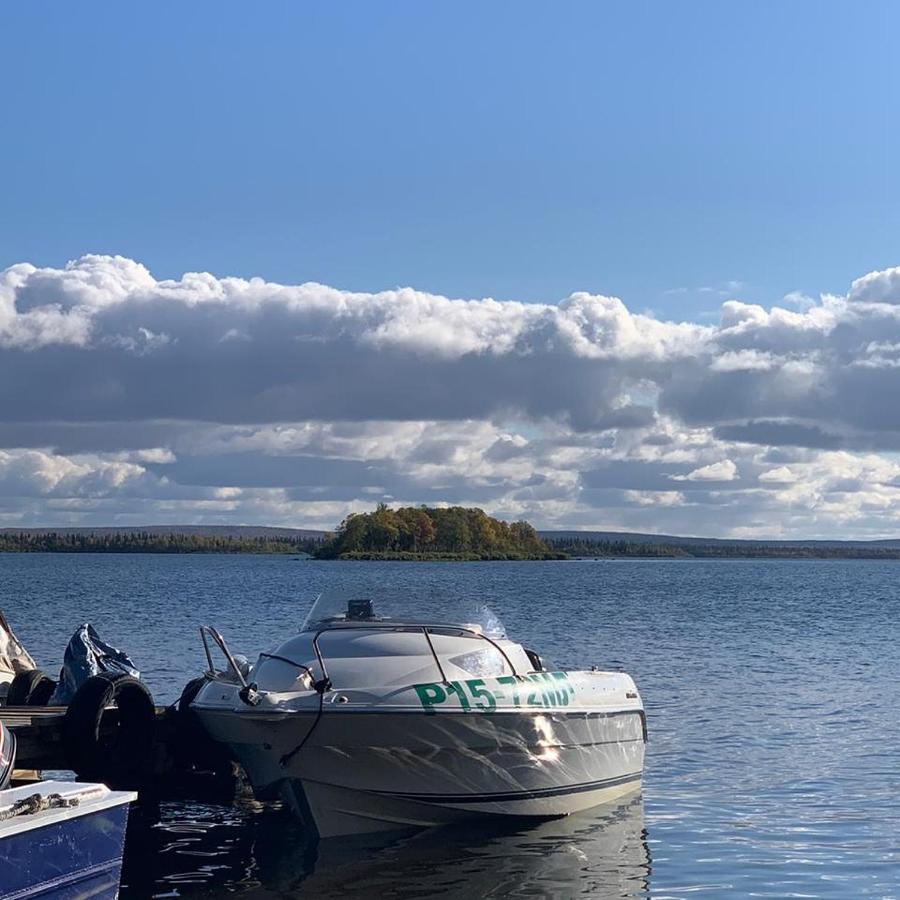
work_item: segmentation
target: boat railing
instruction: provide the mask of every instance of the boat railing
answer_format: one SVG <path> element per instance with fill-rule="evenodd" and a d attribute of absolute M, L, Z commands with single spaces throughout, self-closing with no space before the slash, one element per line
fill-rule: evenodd
<path fill-rule="evenodd" d="M 228 663 L 231 670 L 244 688 L 250 687 L 248 683 L 223 637 L 214 626 L 203 625 L 199 628 L 208 665 L 207 675 L 212 678 L 220 677 L 222 673 L 218 672 L 215 668 L 209 643 L 209 638 L 218 646 Z"/>
<path fill-rule="evenodd" d="M 432 634 L 450 634 L 463 635 L 484 641 L 501 654 L 512 675 L 518 679 L 522 677 L 517 671 L 512 661 L 502 646 L 483 633 L 467 627 L 442 624 L 409 624 L 368 622 L 338 623 L 323 626 L 316 630 L 312 642 L 321 671 L 323 683 L 330 683 L 330 679 L 322 650 L 319 643 L 320 636 L 331 631 L 358 630 L 389 631 L 419 633 L 423 635 L 440 675 L 441 682 L 446 685 L 450 684 L 432 640 Z"/>

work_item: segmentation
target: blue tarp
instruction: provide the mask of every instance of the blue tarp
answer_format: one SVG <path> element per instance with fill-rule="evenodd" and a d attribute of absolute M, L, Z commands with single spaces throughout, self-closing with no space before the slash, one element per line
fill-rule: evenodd
<path fill-rule="evenodd" d="M 91 624 L 85 623 L 78 628 L 66 648 L 59 683 L 50 703 L 54 705 L 68 705 L 78 689 L 88 678 L 101 672 L 123 672 L 138 678 L 140 674 L 131 659 L 123 652 L 104 642 Z"/>

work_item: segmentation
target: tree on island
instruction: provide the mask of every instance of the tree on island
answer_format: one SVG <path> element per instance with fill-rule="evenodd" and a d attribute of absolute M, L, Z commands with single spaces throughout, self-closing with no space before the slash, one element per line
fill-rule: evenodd
<path fill-rule="evenodd" d="M 424 506 L 393 509 L 381 502 L 372 513 L 351 514 L 344 519 L 334 536 L 316 550 L 315 555 L 323 559 L 346 558 L 412 558 L 529 559 L 546 558 L 552 554 L 530 524 L 524 521 L 509 523 L 490 517 L 482 509 L 461 507 L 433 508 Z"/>

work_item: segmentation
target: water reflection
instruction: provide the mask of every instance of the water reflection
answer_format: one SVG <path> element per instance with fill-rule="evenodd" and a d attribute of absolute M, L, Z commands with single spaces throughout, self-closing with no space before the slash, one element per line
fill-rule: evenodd
<path fill-rule="evenodd" d="M 137 807 L 130 822 L 123 879 L 122 898 L 180 897 L 211 898 L 226 895 L 257 898 L 320 897 L 571 897 L 574 891 L 585 897 L 647 897 L 650 867 L 641 799 L 635 798 L 628 802 L 533 826 L 487 825 L 477 823 L 391 836 L 369 836 L 318 842 L 280 806 L 249 803 L 235 807 L 167 803 L 157 808 Z"/>

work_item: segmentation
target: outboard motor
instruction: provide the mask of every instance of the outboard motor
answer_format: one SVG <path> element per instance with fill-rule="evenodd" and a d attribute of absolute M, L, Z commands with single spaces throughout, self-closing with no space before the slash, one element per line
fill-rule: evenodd
<path fill-rule="evenodd" d="M 12 732 L 0 721 L 0 791 L 5 790 L 9 785 L 15 763 L 16 745 L 16 739 Z"/>

